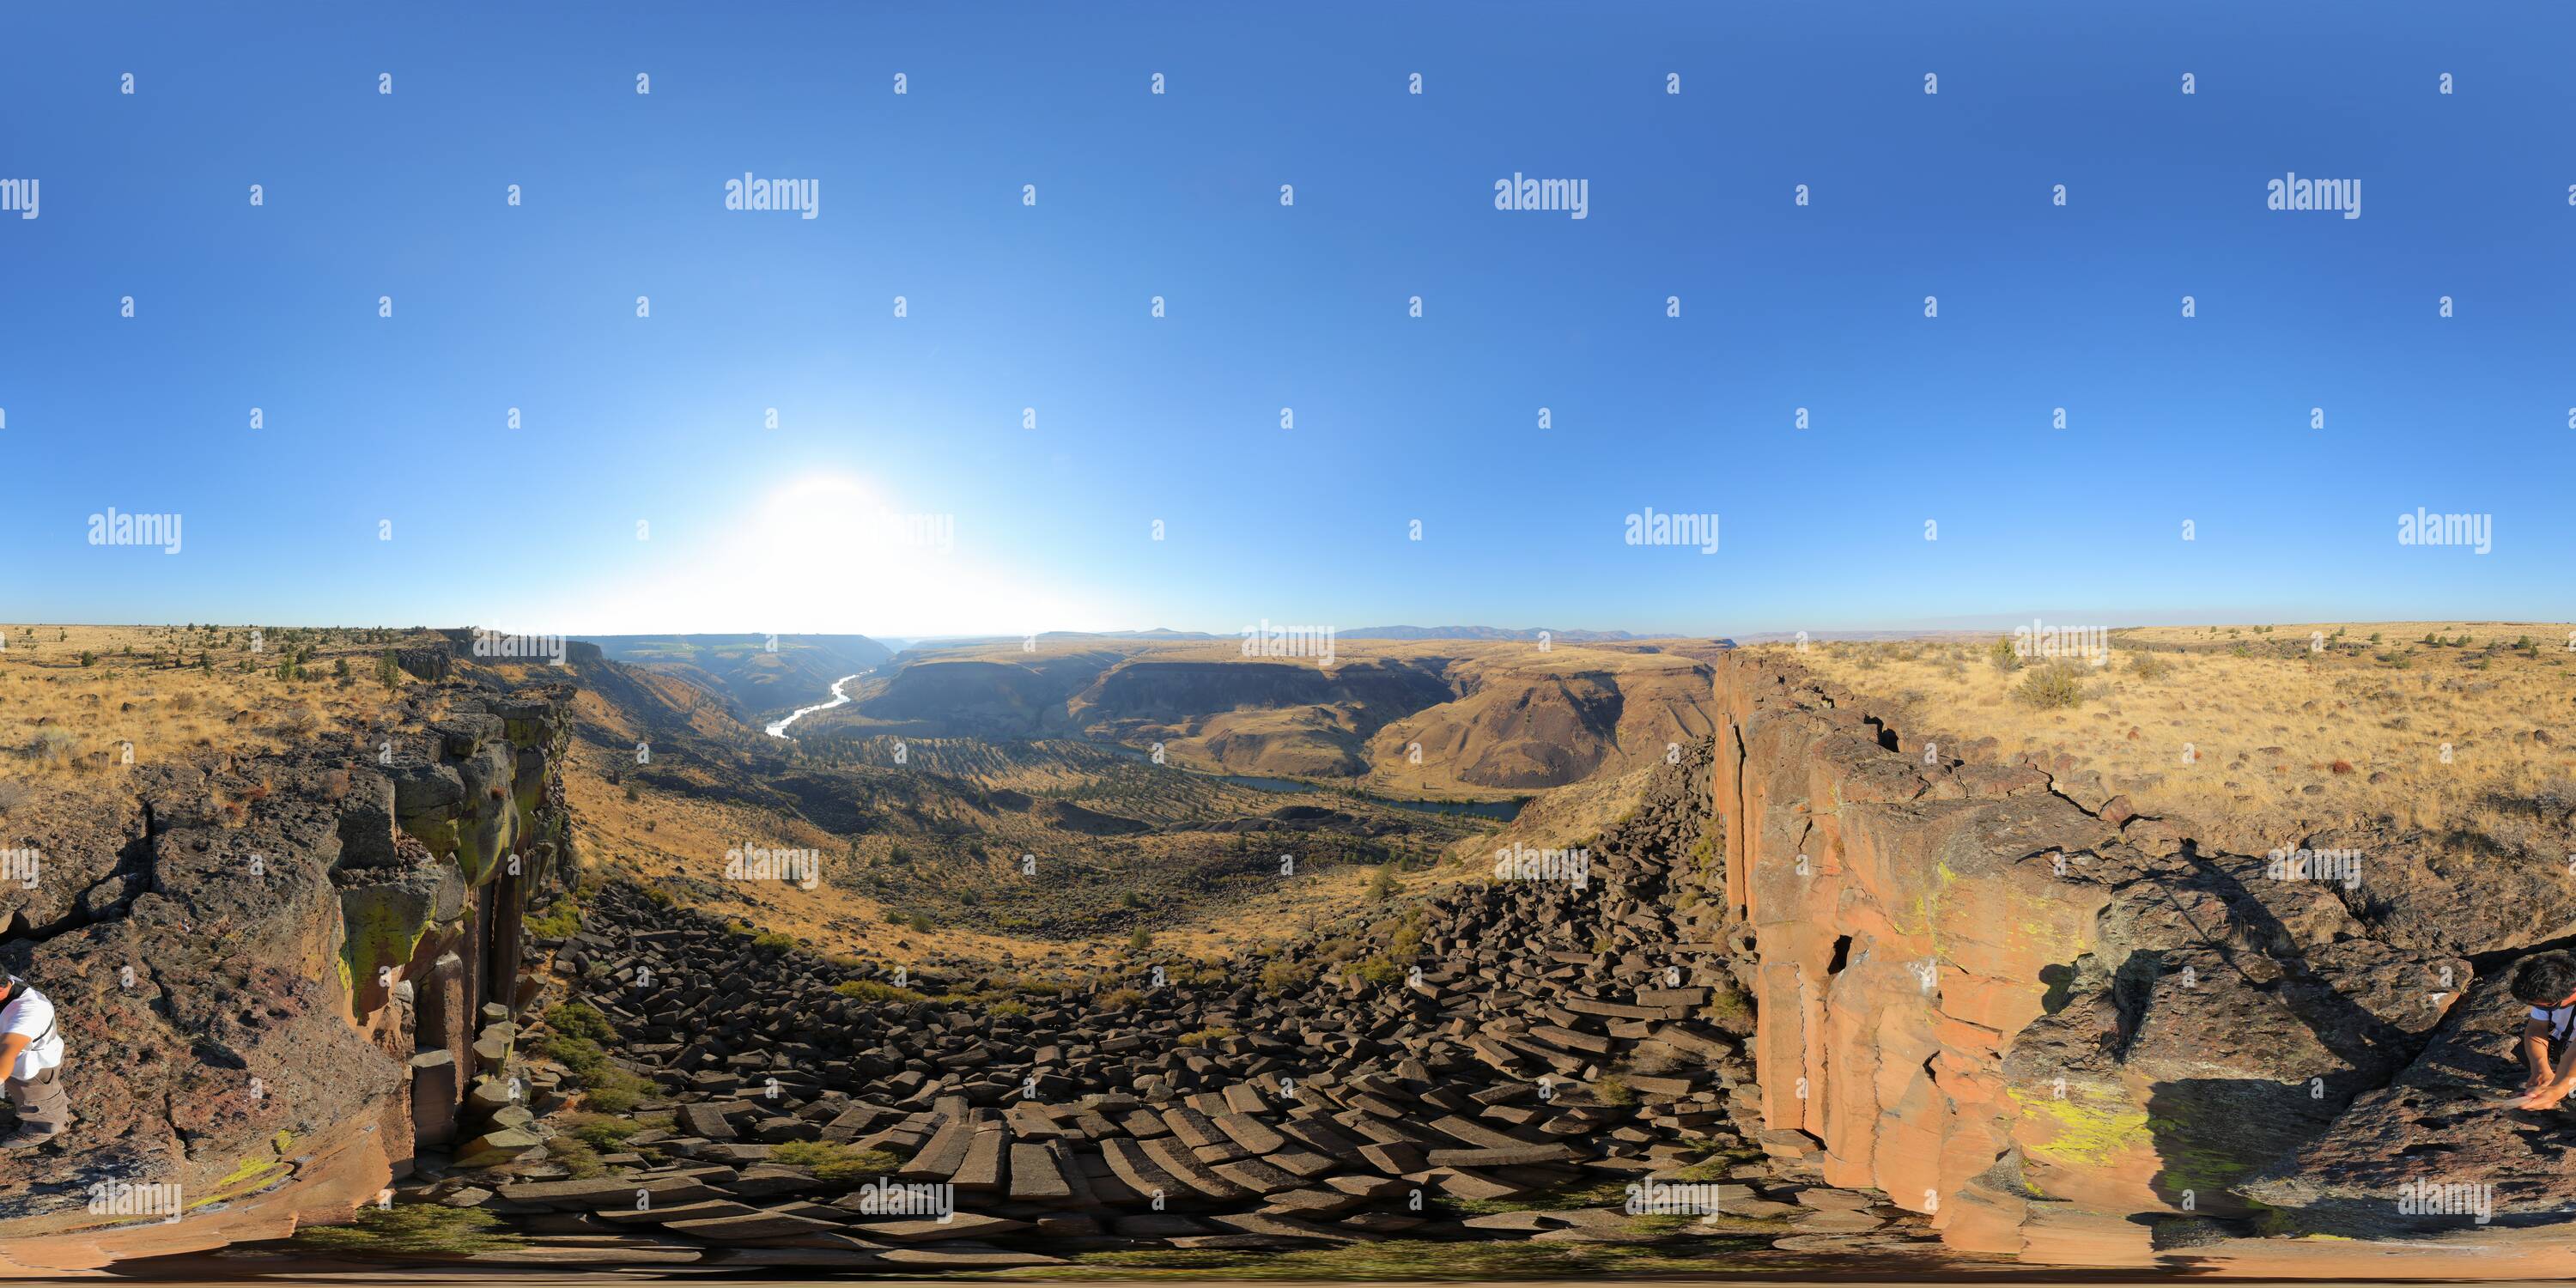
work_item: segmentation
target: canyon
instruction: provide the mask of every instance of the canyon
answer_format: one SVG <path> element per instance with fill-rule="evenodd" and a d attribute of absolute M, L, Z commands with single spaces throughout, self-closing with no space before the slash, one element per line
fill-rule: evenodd
<path fill-rule="evenodd" d="M 1976 1274 L 2047 1265 L 2251 1275 L 2569 1275 L 2567 1129 L 2500 1106 L 2514 1062 L 2501 968 L 2576 931 L 2576 892 L 2556 870 L 2464 872 L 2417 860 L 2404 832 L 2322 838 L 2372 855 L 2363 886 L 2295 880 L 2135 805 L 2074 765 L 1907 728 L 1894 706 L 1817 675 L 1784 650 L 1737 650 L 1703 661 L 1705 723 L 1638 767 L 1628 809 L 1579 843 L 1593 864 L 1583 885 L 1431 871 L 1312 930 L 1209 958 L 1146 944 L 1063 968 L 797 947 L 583 857 L 564 779 L 595 703 L 673 730 L 706 717 L 685 695 L 576 642 L 569 670 L 479 667 L 454 631 L 396 652 L 413 685 L 381 728 L 273 751 L 103 771 L 61 808 L 12 809 L 8 827 L 54 865 L 37 889 L 5 888 L 8 964 L 63 1002 L 83 1149 L 38 1156 L 0 1183 L 0 1269 L 53 1274 L 170 1252 L 271 1242 L 383 1200 L 484 1213 L 539 1250 L 618 1246 L 656 1263 L 920 1270 L 1045 1265 L 1085 1255 L 1279 1254 L 1397 1242 L 1634 1248 L 1715 1269 L 1798 1255 Z M 576 1177 L 547 1146 L 597 1090 L 555 1056 L 572 1026 L 598 1041 L 654 1120 Z M 953 1187 L 959 1216 L 938 1229 L 871 1217 L 840 1163 L 866 1157 L 884 1178 Z M 89 1215 L 86 1185 L 177 1182 L 189 1209 L 169 1224 Z M 1624 1208 L 1625 1185 L 1706 1184 L 1719 1214 L 1639 1226 Z M 2488 1219 L 2400 1206 L 2415 1184 L 2487 1186 Z M 1105 696 L 1138 722 L 1172 717 L 1113 688 Z M 611 1220 L 650 1192 L 658 1218 Z M 2500 888 L 2522 913 L 2482 914 Z"/>

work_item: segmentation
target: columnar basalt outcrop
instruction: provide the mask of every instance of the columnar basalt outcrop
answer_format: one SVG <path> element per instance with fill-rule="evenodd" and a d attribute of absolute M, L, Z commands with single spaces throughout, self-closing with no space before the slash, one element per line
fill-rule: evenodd
<path fill-rule="evenodd" d="M 548 1022 L 615 1033 L 614 1059 L 654 1081 L 653 1125 L 626 1135 L 595 1177 L 564 1178 L 560 1166 L 450 1173 L 403 1196 L 498 1215 L 550 1256 L 618 1237 L 665 1263 L 925 1272 L 1051 1265 L 1080 1253 L 1156 1250 L 1280 1252 L 1397 1240 L 1659 1243 L 1735 1258 L 1757 1237 L 1787 1250 L 1914 1258 L 1937 1245 L 1913 1218 L 1817 1182 L 1810 1167 L 1767 1160 L 1738 1131 L 1753 1114 L 1740 1036 L 1750 1028 L 1703 865 L 1708 743 L 1699 742 L 1656 771 L 1634 811 L 1585 848 L 1582 881 L 1469 877 L 1223 968 L 1149 953 L 1110 976 L 1079 981 L 907 969 L 900 978 L 766 944 L 718 918 L 620 883 L 585 903 L 581 931 L 552 947 L 558 976 L 579 1005 L 548 1011 Z M 1693 1206 L 1630 1209 L 1625 1195 L 1672 1182 L 1719 1211 L 1686 1232 Z M 887 1209 L 886 1184 L 932 1186 L 954 1213 Z"/>
<path fill-rule="evenodd" d="M 2576 1196 L 2576 1183 L 2546 1147 L 2523 1139 L 2538 1116 L 2507 1114 L 2461 1067 L 2496 1075 L 2511 1020 L 2467 957 L 2379 927 L 2405 915 L 2341 884 L 2304 879 L 2260 857 L 2203 852 L 2186 821 L 2143 817 L 2036 759 L 1968 761 L 1883 721 L 1867 703 L 1776 655 L 1735 654 L 1720 665 L 1715 810 L 1725 821 L 1726 899 L 1754 936 L 1761 1108 L 1776 1150 L 1811 1141 L 1829 1183 L 1874 1189 L 1931 1218 L 1954 1247 L 2081 1264 L 2150 1264 L 2162 1251 L 2245 1234 L 2314 1232 L 2368 1238 L 2475 1229 L 2454 1213 L 2409 1220 L 2398 1185 L 2437 1158 L 2451 1159 L 2441 1178 L 2493 1184 L 2497 1221 L 2546 1220 Z M 2336 1203 L 2282 1208 L 2321 1191 Z"/>
<path fill-rule="evenodd" d="M 314 743 L 278 755 L 149 765 L 121 774 L 82 807 L 12 817 L 47 864 L 41 883 L 0 888 L 5 964 L 53 998 L 71 1054 L 66 1083 L 76 1120 L 63 1146 L 13 1157 L 0 1178 L 0 1264 L 71 1270 L 147 1247 L 165 1252 L 287 1232 L 302 1216 L 338 1216 L 411 1167 L 416 1135 L 436 1139 L 464 1102 L 486 1002 L 516 1003 L 522 909 L 570 876 L 559 757 L 568 733 L 558 689 L 510 695 L 453 687 L 436 692 L 447 709 L 365 737 Z M 142 1234 L 167 1213 L 96 1215 L 87 1205 L 93 1185 L 174 1185 L 185 1221 Z"/>

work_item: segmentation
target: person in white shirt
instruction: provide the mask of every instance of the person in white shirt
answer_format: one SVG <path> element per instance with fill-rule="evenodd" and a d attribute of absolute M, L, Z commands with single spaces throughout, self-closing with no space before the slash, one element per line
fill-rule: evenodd
<path fill-rule="evenodd" d="M 0 1150 L 26 1149 L 45 1143 L 61 1133 L 68 1123 L 68 1103 L 60 1079 L 65 1050 L 52 1003 L 24 981 L 9 975 L 5 994 L 0 994 L 0 1071 L 5 1071 L 5 1096 L 17 1111 L 17 1129 L 0 1139 Z"/>
<path fill-rule="evenodd" d="M 2564 952 L 2546 952 L 2518 961 L 2508 984 L 2511 996 L 2530 1007 L 2522 1032 L 2521 1047 L 2528 1073 L 2521 1095 L 2511 1104 L 2513 1108 L 2540 1110 L 2556 1109 L 2576 1087 L 2576 1024 L 2576 957 Z M 2559 1054 L 2553 1063 L 2553 1047 Z"/>

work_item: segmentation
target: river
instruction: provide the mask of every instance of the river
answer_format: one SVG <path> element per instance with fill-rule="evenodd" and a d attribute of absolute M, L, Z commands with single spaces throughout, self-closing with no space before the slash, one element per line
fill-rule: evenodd
<path fill-rule="evenodd" d="M 1387 806 L 1420 812 L 1473 816 L 1504 822 L 1512 821 L 1527 800 L 1494 801 L 1448 801 L 1404 799 L 1276 777 L 1214 773 L 1164 765 L 1178 772 L 1189 773 L 1274 793 L 1308 793 L 1329 790 Z M 805 715 L 843 705 L 851 701 L 844 686 L 874 673 L 873 669 L 839 679 L 833 686 L 831 701 L 802 708 L 766 726 L 768 735 L 787 739 L 787 728 Z M 1092 740 L 1132 759 L 1152 760 L 1144 750 L 1105 740 Z"/>
<path fill-rule="evenodd" d="M 846 685 L 872 674 L 873 669 L 841 678 L 835 682 L 831 690 L 833 696 L 829 702 L 797 709 L 789 715 L 766 725 L 766 731 L 770 736 L 787 738 L 786 728 L 805 715 L 846 704 L 851 700 L 845 689 Z"/>

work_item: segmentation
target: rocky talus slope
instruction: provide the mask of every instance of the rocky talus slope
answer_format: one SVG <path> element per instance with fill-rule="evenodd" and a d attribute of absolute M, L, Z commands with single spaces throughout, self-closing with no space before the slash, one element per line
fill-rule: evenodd
<path fill-rule="evenodd" d="M 2470 1243 L 2565 1224 L 2576 1211 L 2575 1131 L 2565 1117 L 2509 1111 L 2519 1013 L 2502 988 L 2511 957 L 2576 932 L 2576 878 L 2550 863 L 2437 868 L 2402 834 L 2284 839 L 2286 850 L 2347 850 L 2361 857 L 2357 876 L 2200 846 L 2187 820 L 2142 817 L 2090 777 L 2032 757 L 2011 760 L 1886 724 L 1867 698 L 1815 680 L 1777 655 L 1729 657 L 1721 667 L 1716 809 L 1725 819 L 1725 904 L 1752 926 L 1760 1030 L 1754 1049 L 1764 1124 L 1819 1140 L 1822 1176 L 1926 1214 L 1953 1246 L 2076 1265 L 2174 1264 L 2220 1255 L 2226 1242 L 2261 1235 Z M 2487 1199 L 2486 1215 L 2406 1200 L 2429 1185 Z"/>
<path fill-rule="evenodd" d="M 1930 1237 L 1868 1196 L 1818 1185 L 1801 1139 L 1772 1159 L 1747 1134 L 1755 1114 L 1740 1040 L 1751 1020 L 1690 859 L 1705 823 L 1707 744 L 1659 777 L 1639 811 L 1592 851 L 1587 882 L 1478 880 L 1387 906 L 1378 927 L 1406 933 L 1394 948 L 1316 938 L 1217 978 L 1159 979 L 1146 953 L 1128 977 L 1064 995 L 962 976 L 907 984 L 972 993 L 978 1001 L 866 1000 L 844 995 L 851 968 L 763 947 L 713 920 L 617 885 L 587 905 L 583 931 L 556 946 L 558 975 L 618 1031 L 621 1059 L 658 1081 L 672 1125 L 632 1135 L 595 1178 L 540 1180 L 560 1167 L 444 1176 L 405 1197 L 492 1212 L 559 1251 L 606 1245 L 664 1261 L 914 1270 L 1048 1264 L 1084 1252 L 1162 1248 L 1280 1250 L 1399 1239 L 1689 1242 L 1750 1233 L 1806 1251 L 1903 1252 Z M 885 1152 L 889 1181 L 952 1187 L 951 1219 L 881 1212 L 881 1190 L 860 1177 L 823 1178 L 806 1141 Z M 1625 1184 L 1656 1178 L 1703 1181 L 1725 1215 L 1642 1224 L 1625 1211 Z"/>

